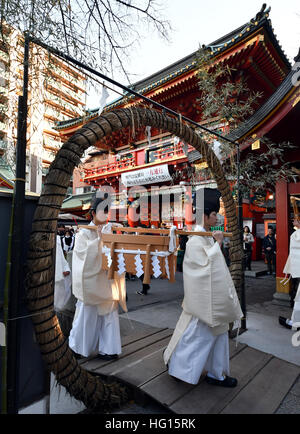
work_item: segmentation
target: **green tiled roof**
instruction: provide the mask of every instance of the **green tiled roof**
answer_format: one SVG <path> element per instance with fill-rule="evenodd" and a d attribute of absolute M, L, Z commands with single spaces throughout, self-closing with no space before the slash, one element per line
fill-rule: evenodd
<path fill-rule="evenodd" d="M 95 193 L 93 192 L 87 192 L 89 193 L 85 193 L 74 195 L 72 195 L 64 200 L 61 208 L 62 210 L 66 209 L 70 209 L 82 207 L 82 205 L 90 203 L 92 198 Z"/>
<path fill-rule="evenodd" d="M 2 179 L 13 187 L 14 185 L 14 181 L 11 180 L 14 178 L 15 178 L 15 176 L 13 172 L 9 166 L 5 164 L 1 164 L 1 160 L 0 163 L 0 176 Z"/>

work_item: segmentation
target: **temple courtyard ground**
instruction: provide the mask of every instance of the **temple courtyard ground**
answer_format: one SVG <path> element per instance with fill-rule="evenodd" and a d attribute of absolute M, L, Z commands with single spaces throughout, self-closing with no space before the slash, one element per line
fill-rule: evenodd
<path fill-rule="evenodd" d="M 294 347 L 291 340 L 294 332 L 286 329 L 278 324 L 278 315 L 291 317 L 291 307 L 274 304 L 273 297 L 275 290 L 275 276 L 266 275 L 266 265 L 262 262 L 254 262 L 252 266 L 252 272 L 246 272 L 245 279 L 246 303 L 247 307 L 246 330 L 238 338 L 237 348 L 245 344 L 252 349 L 274 356 L 280 360 L 288 362 L 299 367 L 299 375 L 291 386 L 274 413 L 281 414 L 300 414 L 300 347 Z M 183 294 L 182 273 L 176 272 L 176 283 L 172 284 L 162 279 L 152 279 L 151 287 L 147 296 L 142 296 L 135 293 L 141 289 L 141 281 L 137 279 L 127 282 L 128 304 L 128 313 L 120 313 L 121 334 L 124 341 L 131 335 L 145 330 L 150 327 L 174 329 L 181 312 L 181 305 Z M 71 414 L 87 412 L 83 404 L 70 397 L 62 387 L 57 386 L 52 378 L 50 401 L 50 414 Z M 114 411 L 113 414 L 165 414 L 167 410 L 155 400 L 149 399 L 142 401 L 136 399 L 120 409 Z M 43 412 L 41 405 L 36 404 L 19 412 L 37 414 Z M 231 339 L 231 346 L 235 343 L 235 339 Z"/>

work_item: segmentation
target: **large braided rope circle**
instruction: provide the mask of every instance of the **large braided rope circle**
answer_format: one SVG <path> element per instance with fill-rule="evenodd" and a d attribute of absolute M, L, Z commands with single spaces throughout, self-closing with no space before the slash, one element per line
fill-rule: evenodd
<path fill-rule="evenodd" d="M 78 165 L 85 150 L 113 132 L 129 127 L 140 126 L 150 126 L 172 133 L 191 145 L 200 152 L 207 163 L 222 195 L 228 224 L 228 230 L 234 234 L 230 244 L 231 267 L 230 271 L 238 291 L 242 277 L 242 269 L 241 260 L 242 250 L 235 205 L 230 188 L 223 172 L 221 164 L 207 143 L 201 139 L 195 131 L 177 119 L 153 110 L 142 108 L 131 108 L 112 111 L 92 120 L 79 130 L 62 146 L 51 165 L 34 215 L 27 259 L 26 295 L 28 308 L 32 316 L 36 337 L 44 360 L 48 368 L 55 375 L 57 382 L 66 388 L 70 395 L 81 401 L 89 408 L 95 408 L 105 411 L 116 405 L 120 405 L 128 399 L 127 390 L 117 382 L 107 384 L 98 377 L 94 376 L 81 367 L 68 346 L 67 340 L 61 330 L 58 319 L 53 309 L 54 291 L 53 277 L 54 271 L 53 250 L 55 246 L 56 238 L 57 220 L 74 168 Z"/>

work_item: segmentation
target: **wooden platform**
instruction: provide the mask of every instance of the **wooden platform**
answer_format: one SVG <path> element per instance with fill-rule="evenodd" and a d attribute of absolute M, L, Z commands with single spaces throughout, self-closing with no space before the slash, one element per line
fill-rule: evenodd
<path fill-rule="evenodd" d="M 238 386 L 233 389 L 223 388 L 209 385 L 201 379 L 199 383 L 195 386 L 176 381 L 169 376 L 163 361 L 162 354 L 168 343 L 174 330 L 151 327 L 141 324 L 139 328 L 127 330 L 125 336 L 122 336 L 122 353 L 118 360 L 111 362 L 107 362 L 94 358 L 80 360 L 80 364 L 87 370 L 106 378 L 116 379 L 136 389 L 139 398 L 150 397 L 161 404 L 174 414 L 271 414 L 275 412 L 293 385 L 300 373 L 299 367 L 270 355 L 241 344 L 236 347 L 236 343 L 230 339 L 231 375 L 238 379 Z"/>

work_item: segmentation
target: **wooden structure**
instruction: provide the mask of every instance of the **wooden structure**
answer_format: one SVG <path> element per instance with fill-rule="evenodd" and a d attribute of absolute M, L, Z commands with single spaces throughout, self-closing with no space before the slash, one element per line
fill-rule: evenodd
<path fill-rule="evenodd" d="M 237 344 L 230 339 L 230 359 L 231 375 L 238 378 L 238 387 L 231 389 L 211 386 L 204 382 L 202 376 L 197 386 L 175 380 L 168 375 L 167 368 L 163 361 L 163 352 L 168 344 L 174 330 L 166 328 L 157 328 L 138 323 L 138 327 L 132 332 L 122 337 L 122 353 L 118 360 L 109 362 L 94 358 L 83 358 L 79 362 L 82 367 L 93 374 L 109 381 L 116 380 L 132 388 L 135 396 L 135 401 L 139 404 L 146 403 L 149 398 L 153 399 L 165 407 L 166 411 L 177 414 L 271 414 L 275 412 L 299 376 L 299 366 L 279 359 L 270 354 L 259 351 L 244 344 Z M 120 318 L 121 331 L 125 319 Z"/>
<path fill-rule="evenodd" d="M 108 264 L 107 255 L 103 253 L 103 269 L 108 270 L 108 278 L 112 279 L 115 271 L 118 271 L 118 265 L 117 252 L 124 252 L 123 256 L 125 264 L 125 268 L 127 272 L 136 275 L 138 270 L 136 260 L 141 260 L 140 269 L 141 275 L 144 274 L 143 283 L 150 284 L 151 276 L 155 273 L 155 269 L 152 265 L 152 255 L 157 254 L 157 264 L 162 273 L 162 277 L 168 277 L 171 283 L 175 283 L 175 272 L 176 262 L 174 259 L 174 252 L 168 252 L 169 242 L 169 237 L 156 235 L 136 235 L 134 236 L 126 234 L 119 235 L 111 234 L 102 234 L 103 247 L 109 249 L 111 261 L 111 265 Z M 128 253 L 129 250 L 133 253 Z"/>
<path fill-rule="evenodd" d="M 156 277 L 168 278 L 172 284 L 175 282 L 176 261 L 175 256 L 176 249 L 178 246 L 178 237 L 174 243 L 173 250 L 169 252 L 170 240 L 170 231 L 161 229 L 128 228 L 118 227 L 112 227 L 112 232 L 119 232 L 119 234 L 109 233 L 102 233 L 101 239 L 103 244 L 102 251 L 105 250 L 102 254 L 102 268 L 108 271 L 108 278 L 113 280 L 114 272 L 118 272 L 120 265 L 118 262 L 118 254 L 122 254 L 122 260 L 124 260 L 124 266 L 123 270 L 136 276 L 138 269 L 138 265 L 136 261 L 140 261 L 140 270 L 145 271 L 140 275 L 144 274 L 143 283 L 150 284 L 151 276 L 157 272 L 162 271 Z M 212 232 L 196 232 L 180 231 L 176 230 L 173 235 L 189 235 L 212 236 Z M 97 226 L 89 226 L 79 225 L 79 228 L 83 228 L 91 230 L 97 230 Z M 155 266 L 151 259 L 156 257 L 157 265 Z M 232 233 L 227 233 L 223 236 L 231 237 Z M 127 232 L 127 234 L 120 234 L 120 232 Z M 130 233 L 134 233 L 133 237 Z"/>

